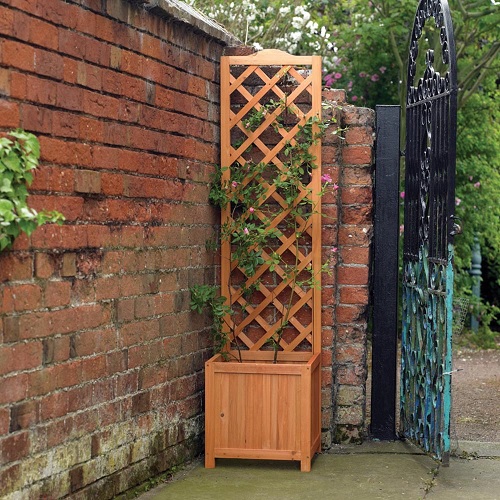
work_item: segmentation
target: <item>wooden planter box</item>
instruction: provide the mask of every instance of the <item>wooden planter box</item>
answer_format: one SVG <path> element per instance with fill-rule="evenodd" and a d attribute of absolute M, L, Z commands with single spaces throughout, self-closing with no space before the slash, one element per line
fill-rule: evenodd
<path fill-rule="evenodd" d="M 310 471 L 312 457 L 321 449 L 321 373 L 320 354 L 304 353 L 295 353 L 287 358 L 286 353 L 281 353 L 277 364 L 272 363 L 272 352 L 245 352 L 244 363 L 223 361 L 220 355 L 216 355 L 206 362 L 205 388 L 206 392 L 206 414 L 205 418 L 206 442 L 205 467 L 215 468 L 215 458 L 239 458 L 301 461 L 301 471 Z"/>

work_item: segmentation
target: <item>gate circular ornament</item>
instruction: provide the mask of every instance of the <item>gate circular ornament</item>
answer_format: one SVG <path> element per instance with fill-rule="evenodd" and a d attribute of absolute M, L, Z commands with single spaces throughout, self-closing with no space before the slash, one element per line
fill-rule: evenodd
<path fill-rule="evenodd" d="M 421 0 L 418 7 L 411 36 L 408 63 L 407 94 L 407 104 L 417 103 L 419 94 L 424 89 L 431 89 L 431 93 L 422 97 L 430 97 L 457 90 L 457 76 L 455 46 L 454 42 L 451 19 L 447 0 Z M 442 76 L 434 70 L 434 51 L 430 48 L 426 54 L 426 63 L 427 67 L 425 72 L 416 85 L 414 81 L 417 74 L 417 60 L 419 52 L 419 41 L 422 36 L 426 22 L 433 17 L 435 26 L 440 31 L 439 35 L 442 63 L 449 66 L 448 72 Z"/>

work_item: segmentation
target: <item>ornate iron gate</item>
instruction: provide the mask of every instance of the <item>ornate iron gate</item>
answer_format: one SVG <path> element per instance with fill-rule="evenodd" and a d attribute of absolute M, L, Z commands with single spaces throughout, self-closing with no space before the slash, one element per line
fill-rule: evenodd
<path fill-rule="evenodd" d="M 451 18 L 446 0 L 420 0 L 411 37 L 409 55 L 406 108 L 405 195 L 404 201 L 403 314 L 400 405 L 402 434 L 447 464 L 450 448 L 452 298 L 453 290 L 453 237 L 457 230 L 454 219 L 455 195 L 454 191 L 457 93 L 456 60 Z M 419 45 L 427 45 L 425 53 Z"/>

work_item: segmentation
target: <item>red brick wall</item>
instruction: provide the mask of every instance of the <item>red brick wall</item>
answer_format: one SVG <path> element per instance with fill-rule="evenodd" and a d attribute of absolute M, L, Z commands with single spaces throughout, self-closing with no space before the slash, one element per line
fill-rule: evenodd
<path fill-rule="evenodd" d="M 33 498 L 75 494 L 75 498 L 108 498 L 202 452 L 203 414 L 203 363 L 210 353 L 205 332 L 208 320 L 190 312 L 188 286 L 215 278 L 214 267 L 205 250 L 205 241 L 212 236 L 218 215 L 208 204 L 208 178 L 218 158 L 219 60 L 226 43 L 165 15 L 161 17 L 130 1 L 9 0 L 0 2 L 0 128 L 4 131 L 21 126 L 40 138 L 42 158 L 28 201 L 33 208 L 57 209 L 67 217 L 63 227 L 47 225 L 17 240 L 13 250 L 0 254 L 0 498 L 18 490 Z"/>

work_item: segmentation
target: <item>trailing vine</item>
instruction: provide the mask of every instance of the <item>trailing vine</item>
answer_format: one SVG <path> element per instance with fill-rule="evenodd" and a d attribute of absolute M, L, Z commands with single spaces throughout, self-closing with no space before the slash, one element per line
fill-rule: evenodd
<path fill-rule="evenodd" d="M 231 246 L 231 261 L 248 279 L 258 275 L 249 287 L 244 284 L 229 286 L 229 290 L 234 289 L 250 303 L 254 295 L 258 295 L 264 272 L 280 273 L 279 278 L 287 282 L 291 291 L 283 304 L 280 317 L 274 325 L 274 332 L 265 342 L 274 350 L 273 362 L 277 362 L 281 341 L 288 326 L 294 301 L 294 290 L 298 287 L 303 290 L 317 287 L 319 283 L 318 274 L 329 271 L 329 261 L 315 271 L 310 263 L 305 269 L 298 266 L 299 247 L 304 244 L 303 239 L 309 228 L 311 215 L 319 213 L 313 203 L 310 182 L 316 159 L 311 153 L 311 147 L 319 141 L 327 125 L 314 115 L 302 122 L 287 119 L 286 115 L 299 113 L 294 106 L 287 106 L 286 97 L 279 101 L 272 100 L 251 111 L 242 121 L 243 127 L 250 132 L 257 130 L 274 113 L 273 120 L 267 124 L 276 132 L 282 128 L 297 126 L 298 130 L 294 137 L 286 143 L 280 155 L 278 165 L 246 160 L 242 163 L 234 162 L 230 169 L 218 167 L 212 180 L 209 198 L 211 203 L 222 210 L 229 211 L 230 215 L 221 227 L 221 244 L 227 241 Z M 191 287 L 191 309 L 200 312 L 208 305 L 213 318 L 212 334 L 215 352 L 228 356 L 228 347 L 232 342 L 238 351 L 241 362 L 241 347 L 234 329 L 233 316 L 243 318 L 246 314 L 244 306 L 238 305 L 237 310 L 226 304 L 233 304 L 231 297 L 217 296 L 218 287 L 201 284 Z M 286 258 L 277 251 L 283 238 L 294 237 L 294 259 Z M 333 179 L 324 174 L 318 199 L 324 194 L 327 186 Z M 277 203 L 269 202 L 269 192 L 276 192 L 283 202 Z M 233 143 L 237 148 L 244 142 L 236 138 Z M 279 217 L 280 223 L 273 223 Z"/>
<path fill-rule="evenodd" d="M 36 169 L 40 155 L 40 149 L 39 140 L 32 134 L 19 129 L 8 132 L 7 136 L 0 137 L 0 251 L 11 247 L 16 237 L 23 231 L 29 236 L 36 228 L 48 222 L 61 224 L 64 219 L 63 215 L 56 211 L 46 211 L 38 212 L 27 205 L 28 189 L 32 182 L 33 178 L 32 172 Z"/>

